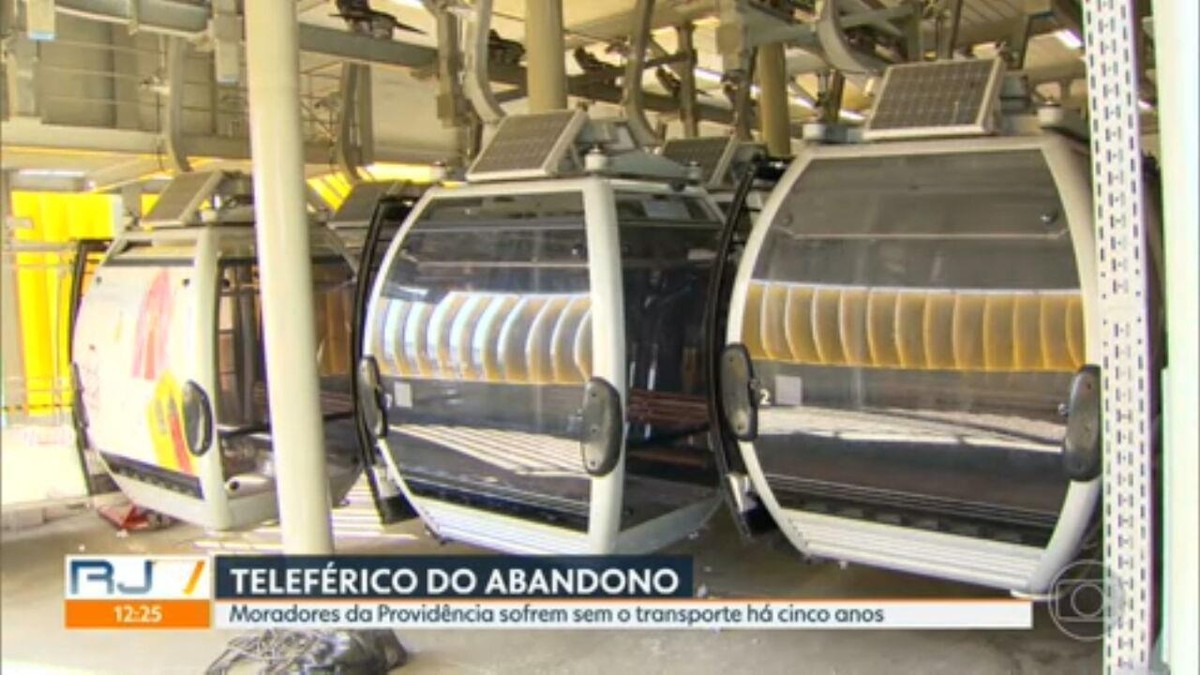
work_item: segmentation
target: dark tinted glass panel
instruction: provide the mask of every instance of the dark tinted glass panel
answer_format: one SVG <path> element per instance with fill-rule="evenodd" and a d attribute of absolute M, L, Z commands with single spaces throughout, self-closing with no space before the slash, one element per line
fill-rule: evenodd
<path fill-rule="evenodd" d="M 424 495 L 579 529 L 586 529 L 590 481 L 582 469 L 578 416 L 584 383 L 591 376 L 592 338 L 587 245 L 581 192 L 563 192 L 514 196 L 441 198 L 430 202 L 399 246 L 386 274 L 367 334 L 369 350 L 379 363 L 390 399 L 388 448 L 411 490 Z"/>
<path fill-rule="evenodd" d="M 215 399 L 218 427 L 228 439 L 224 444 L 226 474 L 231 475 L 262 469 L 256 465 L 262 458 L 260 450 L 269 449 L 269 429 L 270 425 L 258 265 L 253 259 L 241 258 L 221 261 L 219 271 L 219 295 L 216 338 L 218 393 Z M 353 410 L 350 389 L 350 322 L 352 318 L 353 270 L 341 257 L 324 257 L 313 263 L 315 333 L 318 346 L 317 355 L 327 446 L 330 453 L 349 456 L 357 447 L 351 415 Z"/>
<path fill-rule="evenodd" d="M 716 215 L 702 200 L 675 194 L 628 193 L 617 193 L 617 198 L 624 293 L 628 395 L 625 503 L 621 525 L 627 528 L 712 496 L 718 474 L 709 444 L 702 329 L 707 303 L 709 276 L 721 227 Z"/>
<path fill-rule="evenodd" d="M 747 294 L 743 333 L 769 397 L 760 414 L 760 436 L 755 447 L 773 488 L 784 504 L 910 523 L 959 518 L 981 521 L 996 538 L 1040 538 L 1054 525 L 1067 485 L 1060 470 L 1061 415 L 1071 376 L 1084 360 L 1082 305 L 1072 242 L 1052 177 L 1039 151 L 816 160 L 801 176 L 768 233 Z"/>

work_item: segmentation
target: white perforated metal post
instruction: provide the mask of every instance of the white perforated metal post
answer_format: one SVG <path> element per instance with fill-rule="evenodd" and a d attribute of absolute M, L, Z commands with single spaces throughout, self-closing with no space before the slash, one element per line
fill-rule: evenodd
<path fill-rule="evenodd" d="M 1153 540 L 1154 501 L 1151 452 L 1151 372 L 1147 283 L 1149 262 L 1144 236 L 1145 218 L 1139 120 L 1138 69 L 1136 45 L 1137 18 L 1133 0 L 1091 0 L 1084 4 L 1097 252 L 1102 374 L 1104 467 L 1103 480 L 1104 558 L 1108 584 L 1115 600 L 1108 608 L 1109 629 L 1105 636 L 1104 662 L 1106 672 L 1136 672 L 1148 669 L 1152 657 L 1155 602 Z"/>

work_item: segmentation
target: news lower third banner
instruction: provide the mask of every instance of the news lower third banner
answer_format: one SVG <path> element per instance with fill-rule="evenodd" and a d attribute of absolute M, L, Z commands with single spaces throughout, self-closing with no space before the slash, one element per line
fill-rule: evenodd
<path fill-rule="evenodd" d="M 1031 629 L 1033 605 L 1025 599 L 821 599 L 696 597 L 692 559 L 685 556 L 466 556 L 69 556 L 65 565 L 65 624 L 67 628 L 201 629 L 206 628 L 286 628 L 645 629 Z"/>

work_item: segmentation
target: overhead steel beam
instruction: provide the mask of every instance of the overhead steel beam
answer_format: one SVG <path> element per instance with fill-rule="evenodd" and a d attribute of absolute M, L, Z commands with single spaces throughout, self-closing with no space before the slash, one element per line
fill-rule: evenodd
<path fill-rule="evenodd" d="M 138 28 L 154 32 L 165 32 L 177 35 L 197 35 L 207 30 L 210 12 L 206 6 L 156 0 L 56 0 L 56 12 L 98 20 L 119 23 L 136 23 Z"/>
<path fill-rule="evenodd" d="M 133 130 L 46 124 L 32 120 L 10 119 L 0 123 L 0 135 L 6 152 L 25 148 L 43 151 L 60 151 L 65 154 L 107 153 L 141 155 L 153 157 L 161 153 L 161 137 L 158 133 Z M 243 160 L 251 159 L 249 139 L 228 137 L 187 135 L 182 137 L 183 144 L 190 148 L 203 149 L 197 157 Z M 329 165 L 331 161 L 331 147 L 325 143 L 306 143 L 305 148 L 305 163 L 313 165 Z M 388 156 L 374 158 L 383 161 L 408 161 L 421 162 L 444 158 L 431 150 L 415 152 L 410 156 L 402 157 L 390 152 Z"/>
<path fill-rule="evenodd" d="M 381 40 L 358 34 L 300 23 L 299 40 L 301 51 L 325 55 L 365 64 L 406 68 L 421 68 L 430 66 L 437 61 L 437 49 L 396 41 Z"/>
<path fill-rule="evenodd" d="M 763 8 L 746 4 L 732 3 L 722 8 L 723 25 L 718 30 L 718 48 L 722 53 L 780 42 L 794 46 L 809 47 L 818 45 L 815 24 L 793 21 Z M 859 0 L 843 0 L 835 7 L 839 14 L 838 24 L 843 30 L 858 27 L 869 26 L 894 37 L 901 37 L 906 33 L 897 25 L 915 19 L 918 12 L 914 4 L 904 4 L 893 7 L 876 6 Z"/>
<path fill-rule="evenodd" d="M 621 87 L 598 79 L 590 75 L 570 76 L 567 81 L 568 96 L 613 104 L 619 104 L 623 93 Z M 518 97 L 524 95 L 525 69 L 517 66 L 492 66 L 490 70 L 492 82 L 517 87 Z M 646 110 L 657 112 L 677 112 L 680 103 L 673 97 L 645 91 L 643 104 Z M 730 124 L 732 120 L 732 112 L 727 109 L 709 105 L 697 105 L 699 119 L 722 124 Z M 510 101 L 515 92 L 505 91 L 499 96 Z M 618 68 L 616 72 L 624 72 Z"/>
<path fill-rule="evenodd" d="M 56 10 L 61 13 L 110 23 L 133 24 L 140 30 L 199 39 L 209 31 L 210 12 L 206 6 L 160 0 L 56 0 Z M 436 61 L 436 49 L 392 40 L 382 40 L 359 34 L 302 23 L 299 29 L 299 45 L 301 51 L 329 56 L 353 62 L 402 68 L 417 68 L 429 66 Z M 244 42 L 244 31 L 240 37 Z"/>
<path fill-rule="evenodd" d="M 1063 63 L 1022 69 L 1031 85 L 1036 85 L 1051 82 L 1071 81 L 1085 78 L 1087 74 L 1086 64 L 1078 60 Z"/>
<path fill-rule="evenodd" d="M 129 24 L 136 19 L 139 30 L 199 38 L 207 32 L 211 16 L 206 7 L 159 0 L 56 0 L 57 11 L 116 24 Z M 377 38 L 302 23 L 299 28 L 299 43 L 302 51 L 334 57 L 347 61 L 400 69 L 429 69 L 437 63 L 436 49 Z M 11 120 L 4 122 L 5 143 L 64 149 L 89 148 L 107 152 L 129 152 L 156 154 L 160 142 L 155 134 L 90 128 L 71 128 L 68 144 L 58 137 L 60 127 L 25 126 L 13 128 Z M 608 83 L 593 81 L 589 75 L 567 78 L 568 95 L 618 105 L 621 100 L 621 88 Z M 248 157 L 248 143 L 236 139 L 188 136 L 185 140 L 192 147 L 205 147 L 204 155 L 237 158 Z M 521 66 L 497 66 L 491 68 L 491 81 L 517 88 L 499 96 L 506 100 L 525 95 L 526 71 Z M 697 119 L 720 124 L 731 124 L 733 116 L 728 108 L 701 103 L 696 106 Z M 678 112 L 679 101 L 671 96 L 645 92 L 645 108 L 657 112 Z M 306 154 L 317 162 L 328 162 L 328 147 L 313 145 Z M 791 36 L 802 42 L 813 42 L 810 28 L 804 36 Z M 666 18 L 656 11 L 654 24 Z M 426 153 L 418 153 L 407 161 L 415 161 Z M 613 67 L 619 76 L 623 69 Z M 403 161 L 389 156 L 391 161 Z"/>
<path fill-rule="evenodd" d="M 109 152 L 154 155 L 158 152 L 160 137 L 157 133 L 139 131 L 76 126 L 44 124 L 37 120 L 25 119 L 10 119 L 0 122 L 0 135 L 6 148 L 17 147 L 83 152 Z"/>
<path fill-rule="evenodd" d="M 13 171 L 9 181 L 9 188 L 14 191 L 53 192 L 76 193 L 88 191 L 88 184 L 84 178 L 72 176 L 31 176 L 23 175 L 21 171 Z"/>
<path fill-rule="evenodd" d="M 633 10 L 631 4 L 612 3 L 612 7 L 626 7 L 625 11 L 616 11 L 608 15 L 584 22 L 573 23 L 567 26 L 565 47 L 569 49 L 597 42 L 609 42 L 627 38 Z M 654 30 L 665 27 L 672 27 L 714 15 L 718 10 L 718 0 L 689 0 L 685 2 L 669 2 L 657 3 L 651 18 L 651 25 Z"/>
<path fill-rule="evenodd" d="M 948 49 L 956 50 L 980 44 L 1006 42 L 1012 38 L 1017 21 L 1025 20 L 1023 16 L 1010 21 L 1002 21 L 960 25 L 953 43 L 946 45 Z M 1053 21 L 1039 20 L 1030 23 L 1028 38 L 1053 32 L 1065 27 L 1059 18 Z M 923 29 L 923 41 L 927 44 L 937 44 L 936 27 L 926 25 Z"/>

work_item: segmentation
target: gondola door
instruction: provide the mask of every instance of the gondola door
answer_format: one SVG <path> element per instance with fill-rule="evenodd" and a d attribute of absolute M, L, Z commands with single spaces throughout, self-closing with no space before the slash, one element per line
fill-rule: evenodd
<path fill-rule="evenodd" d="M 612 181 L 611 185 L 620 255 L 621 296 L 624 330 L 623 372 L 627 434 L 623 450 L 619 549 L 630 552 L 655 550 L 680 539 L 701 526 L 719 505 L 719 466 L 714 448 L 708 397 L 707 345 L 705 331 L 709 314 L 719 311 L 710 295 L 722 228 L 720 213 L 705 193 L 691 189 L 676 190 L 659 184 Z"/>

